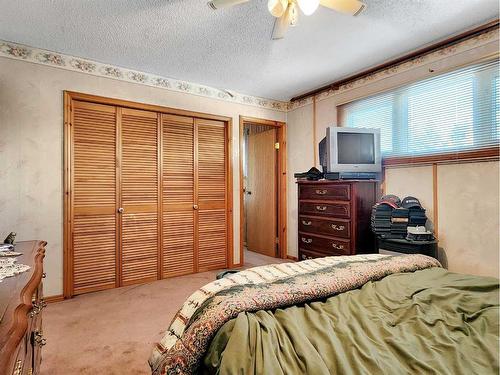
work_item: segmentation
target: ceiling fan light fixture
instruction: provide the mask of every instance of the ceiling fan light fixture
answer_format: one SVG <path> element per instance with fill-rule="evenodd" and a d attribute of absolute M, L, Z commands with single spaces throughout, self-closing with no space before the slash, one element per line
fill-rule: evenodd
<path fill-rule="evenodd" d="M 295 1 L 293 1 L 289 3 L 288 9 L 289 15 L 288 13 L 289 25 L 292 26 L 296 26 L 296 25 L 298 22 L 298 18 L 299 14 L 297 5 Z"/>
<path fill-rule="evenodd" d="M 313 14 L 317 9 L 320 3 L 320 0 L 297 0 L 299 6 L 304 15 L 308 16 Z"/>
<path fill-rule="evenodd" d="M 268 9 L 271 14 L 275 17 L 278 18 L 282 16 L 285 12 L 288 6 L 288 0 L 269 0 L 268 3 Z"/>
<path fill-rule="evenodd" d="M 325 7 L 332 9 L 335 11 L 339 12 L 353 16 L 357 16 L 365 10 L 366 6 L 364 3 L 358 0 L 320 0 L 320 4 Z"/>

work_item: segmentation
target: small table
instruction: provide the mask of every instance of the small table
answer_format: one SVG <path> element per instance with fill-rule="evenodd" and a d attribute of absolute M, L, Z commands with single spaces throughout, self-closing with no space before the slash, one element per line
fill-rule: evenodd
<path fill-rule="evenodd" d="M 377 238 L 379 253 L 381 249 L 391 252 L 406 254 L 422 254 L 430 256 L 438 260 L 438 253 L 437 248 L 438 240 L 426 241 L 414 241 L 403 239 L 389 239 Z"/>

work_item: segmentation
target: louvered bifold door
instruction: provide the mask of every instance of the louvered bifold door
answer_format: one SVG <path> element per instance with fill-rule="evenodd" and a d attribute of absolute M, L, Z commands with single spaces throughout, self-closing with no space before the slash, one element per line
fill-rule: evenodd
<path fill-rule="evenodd" d="M 195 196 L 194 191 L 195 168 L 194 163 L 194 120 L 190 117 L 162 114 L 163 148 L 163 181 L 162 185 L 163 207 L 163 277 L 171 277 L 196 272 L 195 249 L 195 223 L 196 213 L 194 209 Z"/>
<path fill-rule="evenodd" d="M 74 294 L 80 294 L 85 292 L 115 287 L 117 282 L 115 269 L 117 237 L 116 224 L 116 111 L 115 107 L 84 102 L 72 101 L 71 129 L 72 145 L 71 175 L 72 195 L 72 210 L 70 258 L 72 270 L 70 274 L 73 282 L 69 284 Z"/>
<path fill-rule="evenodd" d="M 159 155 L 158 142 L 159 114 L 147 111 L 119 108 L 119 124 L 121 136 L 121 146 L 119 152 L 121 156 L 121 205 L 119 209 L 121 217 L 121 247 L 120 251 L 121 275 L 121 285 L 126 285 L 158 279 L 159 273 L 160 226 L 159 213 Z"/>
<path fill-rule="evenodd" d="M 196 119 L 195 124 L 197 143 L 197 188 L 198 220 L 198 244 L 197 248 L 198 270 L 202 271 L 227 267 L 227 250 L 228 244 L 227 221 L 227 180 L 226 161 L 227 153 L 226 122 Z"/>

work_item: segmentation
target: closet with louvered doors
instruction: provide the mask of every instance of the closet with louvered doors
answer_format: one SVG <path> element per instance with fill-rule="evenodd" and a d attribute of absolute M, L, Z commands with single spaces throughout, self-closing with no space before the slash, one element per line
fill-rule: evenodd
<path fill-rule="evenodd" d="M 120 258 L 120 285 L 128 285 L 137 283 L 157 280 L 160 276 L 160 260 L 159 251 L 161 247 L 160 224 L 161 218 L 159 193 L 160 185 L 158 136 L 160 130 L 159 113 L 125 108 L 118 108 L 119 130 L 121 143 L 119 151 L 120 169 L 120 181 L 119 200 L 121 204 L 118 210 L 120 217 L 120 235 L 121 239 Z"/>
<path fill-rule="evenodd" d="M 65 261 L 67 275 L 70 279 L 70 295 L 111 288 L 118 286 L 118 277 L 117 266 L 119 243 L 118 233 L 119 221 L 117 217 L 117 160 L 116 156 L 117 142 L 117 108 L 112 106 L 76 101 L 72 101 L 69 137 L 71 155 L 69 164 L 71 189 L 69 210 L 66 214 L 71 234 L 67 251 L 71 254 Z"/>
<path fill-rule="evenodd" d="M 163 277 L 170 277 L 194 273 L 197 269 L 197 263 L 195 257 L 195 239 L 197 215 L 195 203 L 195 139 L 194 118 L 174 115 L 162 114 L 161 119 L 162 123 L 163 165 L 162 191 L 163 203 L 163 254 L 162 271 Z"/>
<path fill-rule="evenodd" d="M 227 219 L 227 183 L 226 160 L 228 154 L 227 149 L 226 124 L 221 121 L 195 119 L 196 134 L 197 176 L 196 190 L 198 213 L 197 234 L 198 246 L 197 251 L 198 271 L 203 271 L 227 267 L 227 250 L 228 246 Z"/>
<path fill-rule="evenodd" d="M 162 108 L 126 102 L 122 107 L 116 100 L 71 93 L 71 97 L 82 95 L 84 101 L 65 97 L 65 191 L 65 212 L 64 293 L 66 297 L 87 292 L 150 281 L 208 270 L 227 267 L 230 245 L 228 229 L 230 213 L 228 147 L 229 121 L 199 118 L 179 110 L 172 110 L 172 114 Z"/>
<path fill-rule="evenodd" d="M 227 157 L 227 131 L 226 122 L 200 119 L 190 117 L 162 114 L 163 148 L 163 277 L 177 276 L 212 269 L 227 267 L 227 193 L 226 189 L 227 181 L 226 171 Z"/>
<path fill-rule="evenodd" d="M 159 250 L 161 246 L 159 234 L 161 224 L 159 190 L 160 186 L 158 137 L 160 125 L 159 113 L 84 102 L 72 101 L 73 174 L 72 183 L 73 188 L 72 257 L 72 294 L 77 294 L 159 279 Z"/>

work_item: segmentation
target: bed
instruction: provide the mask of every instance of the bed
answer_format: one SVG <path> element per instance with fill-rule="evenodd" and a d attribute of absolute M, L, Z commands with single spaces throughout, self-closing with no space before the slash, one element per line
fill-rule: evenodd
<path fill-rule="evenodd" d="M 286 263 L 257 267 L 229 275 L 204 286 L 190 296 L 175 316 L 163 338 L 155 347 L 149 361 L 153 374 L 378 374 L 499 374 L 499 280 L 495 278 L 466 275 L 449 272 L 441 267 L 437 260 L 423 255 L 392 256 L 373 254 L 355 256 L 319 258 L 295 263 Z"/>

